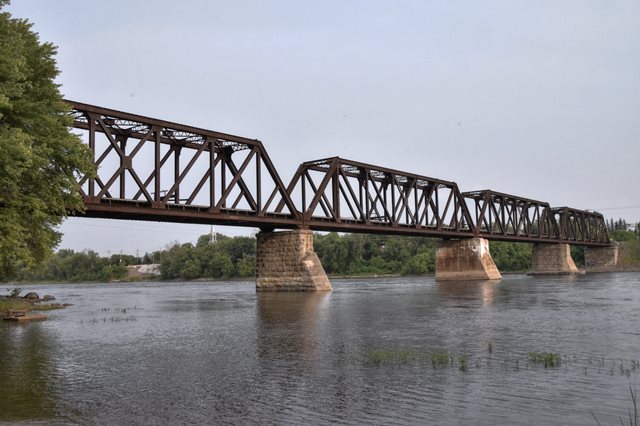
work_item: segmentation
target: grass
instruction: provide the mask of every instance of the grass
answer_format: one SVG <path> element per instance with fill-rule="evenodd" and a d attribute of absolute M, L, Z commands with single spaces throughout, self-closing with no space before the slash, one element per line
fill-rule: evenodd
<path fill-rule="evenodd" d="M 464 371 L 463 372 L 467 370 L 467 356 L 465 355 L 461 355 L 459 359 L 459 367 L 460 371 Z"/>
<path fill-rule="evenodd" d="M 56 303 L 48 304 L 33 304 L 21 298 L 0 298 L 0 313 L 4 313 L 10 310 L 16 310 L 31 311 L 35 310 L 40 311 L 62 309 L 66 306 L 61 304 Z"/>
<path fill-rule="evenodd" d="M 4 313 L 10 310 L 25 310 L 29 311 L 33 310 L 33 305 L 25 300 L 17 298 L 2 298 L 0 301 L 0 312 Z"/>
<path fill-rule="evenodd" d="M 457 365 L 460 371 L 467 371 L 468 367 L 469 359 L 467 355 L 457 355 L 453 352 L 439 350 L 433 351 L 419 351 L 397 350 L 378 349 L 365 354 L 360 358 L 363 365 L 373 365 L 377 366 L 390 365 L 402 365 L 415 364 L 430 365 L 434 368 L 442 368 L 451 367 Z"/>
<path fill-rule="evenodd" d="M 556 353 L 548 352 L 530 352 L 528 355 L 528 360 L 534 364 L 544 364 L 544 368 L 552 368 L 560 366 L 561 362 L 561 358 L 560 354 Z"/>
<path fill-rule="evenodd" d="M 359 362 L 364 365 L 385 366 L 420 365 L 424 367 L 441 368 L 456 368 L 463 372 L 469 371 L 469 367 L 475 365 L 475 370 L 480 369 L 486 358 L 486 366 L 492 369 L 492 354 L 490 353 L 485 357 L 466 354 L 460 354 L 453 351 L 441 350 L 425 351 L 413 350 L 377 349 L 352 358 L 354 362 Z M 590 371 L 608 371 L 613 375 L 620 369 L 620 375 L 629 377 L 640 370 L 640 363 L 636 360 L 611 360 L 611 368 L 605 366 L 605 358 L 596 358 L 597 364 L 593 366 L 593 357 L 583 362 L 575 358 L 555 352 L 528 352 L 522 360 L 523 355 L 504 355 L 494 360 L 501 368 L 516 371 L 520 370 L 525 363 L 520 361 L 526 361 L 526 367 L 535 368 L 539 366 L 546 368 L 554 369 L 563 366 L 567 368 L 572 366 L 578 368 L 586 374 Z"/>

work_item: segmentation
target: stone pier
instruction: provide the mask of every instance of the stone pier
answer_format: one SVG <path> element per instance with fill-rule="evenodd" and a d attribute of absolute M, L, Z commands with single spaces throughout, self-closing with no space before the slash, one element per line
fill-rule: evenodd
<path fill-rule="evenodd" d="M 552 244 L 534 244 L 532 252 L 532 270 L 529 275 L 552 275 L 575 274 L 579 272 L 570 254 L 570 244 L 550 243 Z"/>
<path fill-rule="evenodd" d="M 256 291 L 328 291 L 333 290 L 319 259 L 313 249 L 313 233 L 309 230 L 295 230 L 293 231 L 271 232 L 261 232 L 257 234 L 256 273 Z"/>
<path fill-rule="evenodd" d="M 584 255 L 585 257 L 585 267 L 588 272 L 603 272 L 613 270 L 617 267 L 619 254 L 619 244 L 615 244 L 605 247 L 585 247 Z"/>
<path fill-rule="evenodd" d="M 444 240 L 438 242 L 436 252 L 436 281 L 482 280 L 489 280 L 500 279 L 501 275 L 492 258 L 489 251 L 489 244 L 488 240 L 481 238 L 472 238 L 461 240 Z"/>

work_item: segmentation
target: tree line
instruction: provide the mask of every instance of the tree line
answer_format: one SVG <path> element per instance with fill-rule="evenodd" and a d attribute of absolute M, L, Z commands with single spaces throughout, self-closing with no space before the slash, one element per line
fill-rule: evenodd
<path fill-rule="evenodd" d="M 196 243 L 174 244 L 167 249 L 153 252 L 140 257 L 116 254 L 103 258 L 93 251 L 75 252 L 71 250 L 60 250 L 38 267 L 28 266 L 20 270 L 17 277 L 18 281 L 99 281 L 122 280 L 127 278 L 127 265 L 159 263 L 160 279 L 169 280 L 217 279 L 251 278 L 255 277 L 256 238 L 244 236 L 230 237 L 217 233 L 215 242 L 211 242 L 211 235 L 200 236 Z M 420 237 L 408 237 L 380 235 L 327 233 L 314 235 L 314 248 L 326 272 L 335 276 L 410 275 L 421 275 L 435 272 L 436 239 Z M 500 271 L 507 272 L 523 272 L 531 269 L 532 244 L 492 241 L 490 245 L 491 255 Z M 632 241 L 637 239 L 637 232 L 622 220 L 607 222 L 611 238 L 616 241 Z M 571 251 L 574 261 L 579 267 L 584 265 L 584 247 L 572 246 Z"/>
<path fill-rule="evenodd" d="M 172 280 L 253 278 L 255 274 L 256 238 L 241 236 L 232 238 L 218 233 L 215 243 L 210 241 L 210 235 L 203 235 L 195 243 L 175 244 L 164 250 L 148 253 L 140 257 L 118 254 L 102 257 L 92 250 L 77 252 L 68 249 L 60 250 L 39 266 L 26 266 L 19 270 L 16 277 L 18 281 L 57 281 L 70 282 L 123 280 L 127 278 L 127 265 L 158 263 L 161 280 Z M 328 274 L 349 276 L 376 275 L 420 275 L 435 272 L 435 258 L 436 240 L 428 238 L 329 233 L 314 235 L 314 248 Z M 491 242 L 491 249 L 494 260 L 500 269 L 506 271 L 525 271 L 530 267 L 531 245 L 500 242 Z"/>

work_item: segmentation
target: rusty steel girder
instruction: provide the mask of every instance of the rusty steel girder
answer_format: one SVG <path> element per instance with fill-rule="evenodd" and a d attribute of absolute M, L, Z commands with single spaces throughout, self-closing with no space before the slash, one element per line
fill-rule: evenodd
<path fill-rule="evenodd" d="M 304 226 L 311 229 L 326 230 L 432 236 L 457 237 L 474 236 L 473 224 L 456 183 L 427 177 L 344 159 L 334 157 L 305 163 L 299 167 L 287 189 L 291 197 L 298 202 Z M 284 207 L 282 203 L 277 208 Z"/>
<path fill-rule="evenodd" d="M 478 236 L 509 239 L 538 240 L 558 240 L 558 229 L 550 213 L 550 207 L 548 203 L 493 191 L 489 190 L 470 191 L 462 194 L 467 201 L 476 225 Z"/>
<path fill-rule="evenodd" d="M 575 209 L 568 207 L 557 207 L 551 209 L 551 214 L 554 218 L 555 223 L 558 225 L 559 239 L 564 242 L 573 243 L 610 244 L 605 220 L 601 213 Z"/>
<path fill-rule="evenodd" d="M 568 208 L 551 208 L 549 203 L 489 190 L 481 190 L 462 193 L 463 197 L 467 200 L 476 228 L 476 235 L 484 238 L 511 241 L 524 241 L 541 243 L 558 242 L 581 243 L 587 245 L 610 245 L 604 218 L 600 213 L 590 212 Z"/>
<path fill-rule="evenodd" d="M 86 205 L 86 216 L 94 217 L 256 226 L 296 227 L 300 220 L 299 215 L 268 155 L 260 141 L 113 110 L 72 101 L 66 101 L 72 106 L 73 128 L 84 131 L 83 136 L 91 149 L 97 170 L 96 178 L 81 177 L 78 183 Z M 279 202 L 283 207 L 276 213 L 274 208 Z"/>

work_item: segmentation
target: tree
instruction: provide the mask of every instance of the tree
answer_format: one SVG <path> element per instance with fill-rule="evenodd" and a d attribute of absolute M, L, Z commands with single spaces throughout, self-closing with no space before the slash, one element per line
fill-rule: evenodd
<path fill-rule="evenodd" d="M 89 151 L 77 136 L 70 133 L 69 107 L 64 101 L 54 80 L 58 74 L 54 57 L 57 49 L 51 43 L 40 43 L 38 35 L 31 30 L 32 25 L 25 20 L 12 18 L 10 14 L 3 10 L 9 1 L 0 0 L 0 189 L 0 280 L 6 280 L 16 273 L 18 268 L 39 263 L 51 255 L 53 249 L 59 243 L 61 234 L 55 231 L 70 211 L 83 210 L 83 203 L 77 189 L 78 176 L 94 173 Z"/>

